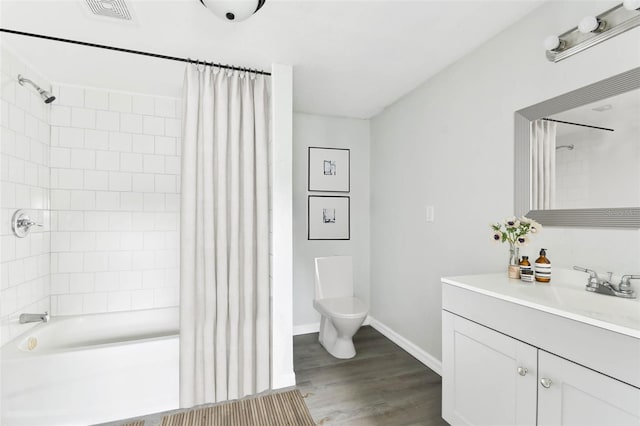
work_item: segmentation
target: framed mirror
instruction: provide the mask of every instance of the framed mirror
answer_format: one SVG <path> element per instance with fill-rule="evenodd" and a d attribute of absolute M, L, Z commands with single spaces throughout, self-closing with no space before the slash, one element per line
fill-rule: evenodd
<path fill-rule="evenodd" d="M 640 67 L 520 110 L 515 112 L 515 211 L 517 215 L 525 215 L 547 226 L 640 228 Z"/>

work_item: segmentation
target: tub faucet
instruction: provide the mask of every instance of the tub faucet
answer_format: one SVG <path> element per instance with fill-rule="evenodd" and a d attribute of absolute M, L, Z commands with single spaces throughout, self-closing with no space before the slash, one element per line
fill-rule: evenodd
<path fill-rule="evenodd" d="M 22 324 L 36 322 L 48 322 L 50 318 L 50 316 L 48 312 L 44 312 L 44 314 L 40 314 L 24 313 L 20 315 L 19 319 L 19 323 Z"/>

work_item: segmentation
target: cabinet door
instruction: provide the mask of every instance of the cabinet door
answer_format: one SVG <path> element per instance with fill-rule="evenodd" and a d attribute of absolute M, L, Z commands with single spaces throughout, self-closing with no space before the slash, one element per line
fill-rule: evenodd
<path fill-rule="evenodd" d="M 443 418 L 452 425 L 536 425 L 536 383 L 537 349 L 512 338 L 443 310 Z"/>
<path fill-rule="evenodd" d="M 599 373 L 595 371 L 540 350 L 539 357 L 538 421 L 539 425 L 574 425 L 578 426 L 601 425 L 613 425 L 617 426 L 630 425 L 636 426 L 640 425 L 640 389 L 634 387 Z M 611 362 L 617 362 L 612 353 Z"/>

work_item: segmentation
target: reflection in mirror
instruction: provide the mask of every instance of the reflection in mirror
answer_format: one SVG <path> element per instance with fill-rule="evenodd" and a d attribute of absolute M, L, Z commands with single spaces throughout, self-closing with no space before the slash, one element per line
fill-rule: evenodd
<path fill-rule="evenodd" d="M 555 114 L 532 123 L 532 161 L 536 166 L 532 165 L 532 205 L 534 209 L 574 209 L 640 206 L 640 90 L 635 90 Z M 544 165 L 546 159 L 555 166 L 545 174 Z M 545 180 L 552 188 L 544 187 Z M 546 143 L 549 148 L 544 149 Z"/>
<path fill-rule="evenodd" d="M 559 226 L 640 228 L 640 67 L 630 70 L 517 111 L 515 117 L 515 213 L 532 218 L 544 225 Z"/>

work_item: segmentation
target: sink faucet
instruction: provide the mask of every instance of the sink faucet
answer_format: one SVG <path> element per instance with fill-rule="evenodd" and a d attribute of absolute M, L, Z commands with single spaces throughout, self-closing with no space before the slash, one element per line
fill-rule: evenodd
<path fill-rule="evenodd" d="M 44 314 L 40 314 L 24 313 L 20 315 L 19 319 L 19 323 L 22 324 L 36 322 L 48 322 L 50 318 L 50 316 L 48 312 L 44 312 Z"/>
<path fill-rule="evenodd" d="M 575 270 L 581 271 L 589 274 L 588 282 L 585 288 L 588 291 L 625 298 L 636 298 L 636 292 L 631 288 L 630 279 L 640 279 L 640 275 L 623 275 L 619 284 L 616 285 L 611 282 L 612 280 L 613 273 L 609 271 L 607 279 L 601 279 L 595 271 L 585 268 L 577 266 L 573 266 Z"/>

